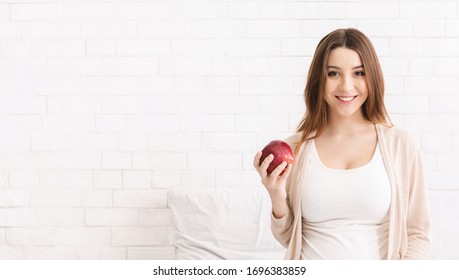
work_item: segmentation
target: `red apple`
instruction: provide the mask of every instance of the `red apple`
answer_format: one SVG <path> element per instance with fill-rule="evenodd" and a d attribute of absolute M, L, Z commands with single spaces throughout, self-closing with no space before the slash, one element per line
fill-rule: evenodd
<path fill-rule="evenodd" d="M 265 158 L 271 154 L 273 154 L 274 158 L 270 164 L 267 169 L 268 175 L 278 166 L 284 161 L 292 165 L 296 161 L 292 150 L 289 145 L 285 142 L 280 140 L 274 140 L 269 143 L 264 147 L 262 151 L 262 155 L 260 159 L 260 165 L 264 160 Z M 284 170 L 280 173 L 283 174 Z"/>

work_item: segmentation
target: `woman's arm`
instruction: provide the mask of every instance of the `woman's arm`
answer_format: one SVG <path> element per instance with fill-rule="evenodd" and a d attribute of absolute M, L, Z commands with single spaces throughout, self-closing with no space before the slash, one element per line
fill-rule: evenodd
<path fill-rule="evenodd" d="M 277 167 L 271 174 L 268 174 L 267 169 L 274 157 L 270 154 L 260 165 L 260 160 L 262 153 L 260 151 L 255 155 L 253 164 L 260 176 L 262 182 L 269 194 L 272 204 L 272 230 L 275 238 L 286 247 L 291 236 L 290 231 L 290 226 L 293 219 L 290 208 L 287 203 L 287 192 L 286 187 L 287 183 L 287 179 L 291 172 L 292 168 L 292 164 L 288 164 L 284 162 Z M 281 174 L 284 169 L 286 171 Z"/>

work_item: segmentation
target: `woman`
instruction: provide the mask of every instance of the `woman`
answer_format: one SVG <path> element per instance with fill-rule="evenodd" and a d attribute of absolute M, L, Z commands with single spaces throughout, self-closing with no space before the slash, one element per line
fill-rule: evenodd
<path fill-rule="evenodd" d="M 268 175 L 267 168 L 273 159 L 272 154 L 260 164 L 261 152 L 256 153 L 254 164 L 270 196 L 272 204 L 272 230 L 277 240 L 287 247 L 286 259 L 424 259 L 429 255 L 431 225 L 419 148 L 411 136 L 391 124 L 384 105 L 384 84 L 382 72 L 373 46 L 368 38 L 357 29 L 336 29 L 321 40 L 314 55 L 310 68 L 304 95 L 307 109 L 297 133 L 285 140 L 295 152 L 296 162 L 293 166 L 284 162 Z"/>

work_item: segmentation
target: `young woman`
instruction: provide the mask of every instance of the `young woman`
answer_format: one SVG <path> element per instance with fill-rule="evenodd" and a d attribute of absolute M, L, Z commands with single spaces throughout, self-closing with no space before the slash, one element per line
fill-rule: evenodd
<path fill-rule="evenodd" d="M 384 82 L 381 68 L 373 46 L 368 38 L 357 29 L 336 29 L 321 40 L 315 52 L 310 68 L 304 94 L 307 109 L 297 133 L 285 140 L 295 152 L 297 162 L 292 166 L 284 162 L 271 173 L 267 174 L 267 168 L 273 159 L 271 154 L 260 164 L 261 151 L 255 155 L 254 164 L 272 200 L 272 228 L 274 236 L 287 248 L 286 259 L 422 259 L 429 255 L 431 225 L 419 148 L 412 137 L 390 123 L 384 104 Z"/>

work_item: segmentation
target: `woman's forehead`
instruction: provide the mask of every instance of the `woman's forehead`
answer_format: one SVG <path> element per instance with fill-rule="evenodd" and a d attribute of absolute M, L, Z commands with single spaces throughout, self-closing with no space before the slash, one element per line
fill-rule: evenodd
<path fill-rule="evenodd" d="M 354 50 L 348 48 L 340 47 L 339 48 L 333 49 L 330 53 L 328 57 L 327 66 L 333 66 L 336 68 L 347 68 L 351 69 L 361 67 L 362 65 L 363 64 L 359 54 Z"/>

